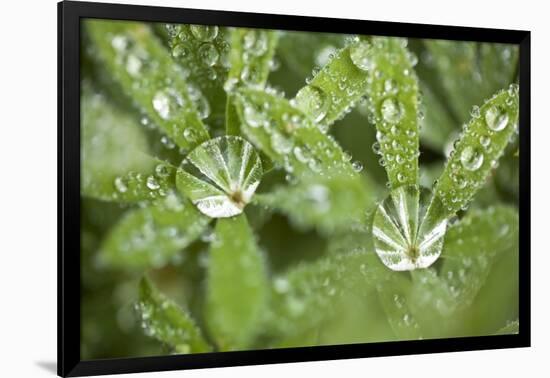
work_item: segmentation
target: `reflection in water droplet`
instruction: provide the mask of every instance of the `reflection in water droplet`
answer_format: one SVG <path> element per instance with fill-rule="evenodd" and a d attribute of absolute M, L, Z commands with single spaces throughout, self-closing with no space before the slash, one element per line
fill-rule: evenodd
<path fill-rule="evenodd" d="M 156 92 L 152 100 L 153 107 L 157 113 L 162 119 L 167 120 L 173 117 L 177 112 L 179 108 L 183 107 L 184 101 L 180 94 L 172 88 L 166 88 Z"/>
<path fill-rule="evenodd" d="M 260 56 L 264 54 L 267 50 L 268 46 L 267 34 L 263 31 L 257 30 L 249 30 L 244 36 L 244 46 L 248 53 L 256 56 Z"/>
<path fill-rule="evenodd" d="M 371 70 L 375 68 L 375 64 L 372 58 L 369 53 L 369 45 L 364 42 L 354 44 L 354 45 L 350 47 L 350 57 L 354 65 L 363 71 L 367 71 Z"/>
<path fill-rule="evenodd" d="M 240 214 L 253 195 L 260 182 L 263 173 L 260 158 L 250 143 L 242 138 L 234 136 L 225 136 L 212 139 L 200 145 L 190 152 L 178 170 L 177 181 L 178 189 L 183 192 L 202 213 L 213 218 L 231 217 Z"/>
<path fill-rule="evenodd" d="M 381 105 L 381 113 L 383 118 L 386 122 L 394 124 L 400 121 L 403 115 L 402 107 L 400 103 L 396 99 L 392 98 L 386 98 Z"/>
<path fill-rule="evenodd" d="M 484 160 L 484 156 L 482 152 L 478 149 L 470 146 L 467 146 L 462 152 L 460 156 L 460 160 L 464 168 L 471 171 L 474 171 L 478 169 L 482 166 Z"/>
<path fill-rule="evenodd" d="M 146 184 L 148 188 L 152 190 L 156 190 L 160 188 L 160 186 L 158 182 L 154 176 L 149 176 L 147 179 Z"/>
<path fill-rule="evenodd" d="M 509 117 L 506 111 L 495 106 L 492 106 L 486 111 L 485 116 L 485 120 L 487 124 L 488 128 L 494 131 L 500 131 L 506 128 L 509 122 Z"/>
<path fill-rule="evenodd" d="M 401 271 L 425 268 L 434 263 L 441 253 L 447 223 L 441 203 L 437 197 L 432 198 L 431 192 L 427 189 L 414 186 L 402 186 L 393 190 L 389 195 L 377 208 L 374 217 L 373 230 L 374 244 L 376 252 L 384 264 L 392 270 Z"/>
<path fill-rule="evenodd" d="M 361 172 L 363 169 L 363 164 L 359 161 L 355 161 L 352 163 L 352 167 L 355 172 Z"/>
<path fill-rule="evenodd" d="M 322 121 L 326 115 L 330 105 L 330 97 L 321 89 L 312 85 L 308 85 L 300 90 L 297 94 L 295 99 L 296 101 L 296 106 L 305 113 L 310 115 L 316 123 Z"/>
<path fill-rule="evenodd" d="M 211 67 L 215 65 L 218 61 L 219 57 L 219 53 L 215 46 L 211 43 L 205 43 L 200 47 L 198 52 L 201 59 L 204 64 Z"/>

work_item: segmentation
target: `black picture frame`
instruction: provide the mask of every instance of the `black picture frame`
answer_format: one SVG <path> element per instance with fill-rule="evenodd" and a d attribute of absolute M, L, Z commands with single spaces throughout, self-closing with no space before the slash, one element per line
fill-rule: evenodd
<path fill-rule="evenodd" d="M 160 371 L 184 369 L 306 361 L 344 359 L 366 357 L 522 347 L 530 347 L 530 81 L 530 31 L 525 31 L 339 19 L 160 7 L 65 1 L 58 3 L 58 375 L 63 376 L 75 376 Z M 520 161 L 520 221 L 519 230 L 521 251 L 519 265 L 519 317 L 521 326 L 518 334 L 510 335 L 488 336 L 310 347 L 132 358 L 95 360 L 80 360 L 80 106 L 80 80 L 79 76 L 80 22 L 84 18 L 93 18 L 161 22 L 204 24 L 289 30 L 380 35 L 518 44 L 520 49 Z"/>

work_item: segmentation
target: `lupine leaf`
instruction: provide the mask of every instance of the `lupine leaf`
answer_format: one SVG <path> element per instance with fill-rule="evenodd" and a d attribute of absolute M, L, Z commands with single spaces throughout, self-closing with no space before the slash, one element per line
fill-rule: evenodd
<path fill-rule="evenodd" d="M 471 306 L 480 290 L 483 286 L 494 264 L 503 253 L 511 248 L 517 248 L 518 232 L 517 214 L 515 210 L 505 207 L 497 207 L 482 211 L 469 212 L 467 216 L 453 226 L 449 228 L 445 237 L 444 250 L 441 257 L 443 263 L 438 273 L 432 268 L 412 271 L 413 283 L 408 299 L 412 306 L 412 314 L 417 318 L 425 337 L 460 336 L 467 336 L 470 331 L 464 327 L 462 317 L 457 315 L 465 311 Z"/>
<path fill-rule="evenodd" d="M 147 142 L 142 131 L 133 119 L 109 104 L 103 95 L 91 93 L 88 87 L 84 86 L 81 108 L 82 127 L 81 180 L 81 190 L 83 195 L 89 197 L 106 201 L 129 202 L 135 202 L 154 199 L 159 197 L 175 186 L 174 178 L 175 170 L 172 166 L 147 156 L 148 149 Z"/>
<path fill-rule="evenodd" d="M 265 332 L 284 345 L 286 340 L 318 329 L 324 320 L 331 318 L 338 311 L 343 310 L 334 305 L 340 302 L 343 296 L 354 294 L 360 297 L 376 295 L 375 283 L 379 279 L 380 265 L 373 253 L 362 247 L 346 253 L 335 254 L 312 263 L 299 265 L 273 279 L 271 309 L 266 315 L 264 327 Z"/>
<path fill-rule="evenodd" d="M 466 125 L 460 138 L 456 143 L 444 170 L 435 187 L 434 191 L 441 200 L 448 214 L 452 214 L 468 205 L 474 195 L 484 184 L 491 170 L 495 167 L 509 142 L 510 138 L 517 132 L 518 108 L 518 88 L 513 85 L 507 90 L 501 91 L 485 102 L 481 108 L 474 109 L 473 116 L 470 122 Z"/>
<path fill-rule="evenodd" d="M 206 310 L 207 325 L 220 350 L 233 350 L 247 348 L 258 331 L 259 322 L 268 300 L 267 272 L 264 259 L 260 250 L 256 244 L 255 238 L 244 214 L 233 218 L 218 220 L 215 229 L 214 239 L 211 245 L 208 266 L 208 272 Z"/>
<path fill-rule="evenodd" d="M 112 229 L 101 246 L 101 262 L 109 266 L 126 269 L 140 269 L 150 267 L 161 267 L 168 263 L 180 251 L 198 238 L 206 228 L 210 219 L 200 214 L 193 205 L 174 192 L 168 192 L 166 196 L 157 200 L 148 206 L 128 211 L 119 222 Z"/>
<path fill-rule="evenodd" d="M 294 99 L 295 104 L 316 123 L 322 128 L 325 129 L 336 121 L 344 117 L 366 93 L 369 72 L 372 68 L 369 63 L 368 56 L 370 47 L 368 43 L 357 39 L 348 46 L 334 53 L 326 65 L 313 77 L 308 84 L 299 91 Z"/>
<path fill-rule="evenodd" d="M 372 41 L 372 47 L 366 54 L 365 60 L 371 68 L 371 81 L 368 91 L 370 112 L 377 129 L 378 150 L 381 156 L 381 164 L 385 166 L 391 187 L 395 188 L 402 185 L 418 185 L 419 132 L 418 109 L 419 97 L 418 80 L 413 69 L 414 58 L 406 47 L 406 41 L 400 38 L 374 37 Z"/>
<path fill-rule="evenodd" d="M 136 307 L 141 317 L 143 329 L 147 335 L 156 339 L 159 341 L 168 345 L 177 353 L 184 354 L 210 352 L 211 348 L 203 337 L 201 331 L 197 326 L 191 315 L 178 306 L 175 302 L 171 301 L 158 291 L 145 276 L 141 281 L 139 287 L 139 300 Z"/>
<path fill-rule="evenodd" d="M 86 25 L 100 60 L 109 69 L 113 76 L 119 83 L 126 94 L 134 101 L 135 105 L 160 127 L 178 146 L 188 149 L 200 143 L 208 138 L 208 133 L 203 123 L 194 98 L 199 95 L 190 91 L 181 68 L 172 61 L 168 52 L 153 33 L 150 28 L 140 23 L 116 21 L 96 20 L 89 20 Z"/>
<path fill-rule="evenodd" d="M 231 67 L 225 84 L 225 88 L 228 93 L 228 97 L 226 113 L 226 132 L 230 135 L 239 135 L 240 123 L 231 97 L 236 88 L 247 87 L 258 89 L 264 88 L 268 77 L 278 39 L 278 32 L 258 29 L 234 29 L 231 33 L 231 50 L 229 59 Z"/>
<path fill-rule="evenodd" d="M 453 296 L 461 306 L 466 306 L 472 303 L 488 275 L 494 262 L 500 254 L 512 248 L 517 250 L 518 244 L 518 214 L 514 208 L 500 206 L 490 208 L 486 210 L 471 211 L 457 224 L 449 228 L 445 240 L 444 250 L 442 255 L 443 263 L 440 273 L 442 277 L 447 283 Z"/>
<path fill-rule="evenodd" d="M 287 172 L 296 175 L 315 173 L 329 176 L 333 174 L 341 175 L 346 174 L 352 175 L 356 174 L 347 156 L 332 137 L 323 133 L 299 110 L 295 108 L 285 99 L 275 94 L 243 88 L 234 98 L 238 113 L 242 121 L 242 130 L 245 136 L 276 163 L 284 167 Z"/>
<path fill-rule="evenodd" d="M 364 182 L 357 176 L 345 176 L 328 179 L 321 177 L 312 177 L 306 180 L 301 180 L 295 185 L 282 185 L 267 193 L 257 195 L 254 200 L 259 204 L 266 206 L 271 209 L 275 209 L 289 216 L 293 223 L 300 228 L 307 229 L 313 226 L 323 234 L 330 235 L 334 232 L 348 230 L 351 224 L 358 221 L 362 221 L 365 213 L 375 202 L 375 198 L 372 192 Z"/>
<path fill-rule="evenodd" d="M 197 109 L 206 122 L 217 127 L 223 124 L 225 109 L 225 94 L 223 87 L 230 65 L 228 57 L 230 47 L 227 40 L 228 30 L 217 26 L 203 25 L 187 25 L 167 24 L 166 26 L 172 57 L 181 67 L 186 81 L 191 88 L 189 92 L 195 97 Z"/>
<path fill-rule="evenodd" d="M 230 68 L 227 80 L 225 84 L 226 91 L 231 92 L 240 87 L 247 87 L 256 89 L 260 89 L 264 88 L 270 71 L 271 62 L 277 45 L 278 37 L 278 33 L 274 31 L 263 30 L 259 29 L 234 29 L 231 34 Z"/>

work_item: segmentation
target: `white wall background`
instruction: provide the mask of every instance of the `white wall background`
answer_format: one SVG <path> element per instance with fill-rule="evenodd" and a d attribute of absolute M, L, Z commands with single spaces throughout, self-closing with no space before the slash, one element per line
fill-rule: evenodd
<path fill-rule="evenodd" d="M 0 97 L 0 294 L 0 377 L 53 377 L 56 357 L 56 130 L 56 5 L 54 0 L 2 1 L 0 29 Z M 365 377 L 395 376 L 452 377 L 476 376 L 515 377 L 525 372 L 533 376 L 547 376 L 550 353 L 550 298 L 548 294 L 550 272 L 549 229 L 549 200 L 545 196 L 549 189 L 550 137 L 550 59 L 548 11 L 543 1 L 463 0 L 450 2 L 433 0 L 365 1 L 352 0 L 322 1 L 185 0 L 143 1 L 133 0 L 132 3 L 200 8 L 377 20 L 520 29 L 532 30 L 532 230 L 532 287 L 532 341 L 533 347 L 528 349 L 474 352 L 264 366 L 179 372 L 140 374 L 135 377 L 174 377 L 183 375 L 194 378 L 223 377 L 336 376 Z"/>

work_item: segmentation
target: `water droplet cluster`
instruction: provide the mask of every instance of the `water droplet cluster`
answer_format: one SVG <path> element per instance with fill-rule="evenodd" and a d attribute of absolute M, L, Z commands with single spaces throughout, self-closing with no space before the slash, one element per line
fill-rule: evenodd
<path fill-rule="evenodd" d="M 346 40 L 346 48 L 334 52 L 334 48 L 330 49 L 330 53 L 323 59 L 324 65 L 322 69 L 314 67 L 310 76 L 306 80 L 307 85 L 300 90 L 292 101 L 293 105 L 300 109 L 314 121 L 326 133 L 330 124 L 341 119 L 352 110 L 365 94 L 368 75 L 374 67 L 369 52 L 370 46 L 368 42 L 360 40 L 357 36 Z"/>
<path fill-rule="evenodd" d="M 517 132 L 518 102 L 518 89 L 517 85 L 511 85 L 509 89 L 498 93 L 488 100 L 480 107 L 474 107 L 471 113 L 472 117 L 471 121 L 465 125 L 459 138 L 455 140 L 444 172 L 437 184 L 436 191 L 448 212 L 452 213 L 465 208 L 477 190 L 484 185 L 491 170 L 497 167 L 498 161 L 511 139 L 515 138 Z"/>
<path fill-rule="evenodd" d="M 251 199 L 261 179 L 263 173 L 260 158 L 250 143 L 240 137 L 226 136 L 212 139 L 200 145 L 190 152 L 183 161 L 177 173 L 177 185 L 179 190 L 183 192 L 202 213 L 213 218 L 223 218 L 230 217 L 240 214 Z"/>
<path fill-rule="evenodd" d="M 379 163 L 386 169 L 391 187 L 397 187 L 401 185 L 412 185 L 417 183 L 418 171 L 419 141 L 419 114 L 418 81 L 412 70 L 416 62 L 416 57 L 406 49 L 406 40 L 398 38 L 378 38 L 373 38 L 371 49 L 365 52 L 368 65 L 371 69 L 368 81 L 368 92 L 371 100 L 367 103 L 369 114 L 369 122 L 377 126 L 377 140 L 373 146 L 373 151 L 380 156 Z"/>
<path fill-rule="evenodd" d="M 332 136 L 325 134 L 307 117 L 298 109 L 292 106 L 281 94 L 256 91 L 250 91 L 239 94 L 237 103 L 239 110 L 243 116 L 244 122 L 243 126 L 247 132 L 247 136 L 256 144 L 261 145 L 263 150 L 267 152 L 272 159 L 290 174 L 295 175 L 301 172 L 313 173 L 328 177 L 334 174 L 347 174 L 352 175 L 361 170 L 358 162 L 352 167 L 350 160 L 340 148 Z"/>
<path fill-rule="evenodd" d="M 233 48 L 229 59 L 231 67 L 229 73 L 228 78 L 224 85 L 225 92 L 231 93 L 240 87 L 246 87 L 260 89 L 264 88 L 269 72 L 277 67 L 278 63 L 273 56 L 274 51 L 273 47 L 276 40 L 277 36 L 274 32 L 254 29 L 240 29 L 233 31 L 232 38 L 232 44 Z"/>
<path fill-rule="evenodd" d="M 375 251 L 386 266 L 393 270 L 400 271 L 426 268 L 435 262 L 441 253 L 447 222 L 445 214 L 440 212 L 441 204 L 436 197 L 432 198 L 431 192 L 427 189 L 414 186 L 401 186 L 391 192 L 388 196 L 378 207 L 375 214 L 372 233 L 374 240 Z"/>
<path fill-rule="evenodd" d="M 210 104 L 209 100 L 223 96 L 222 86 L 227 77 L 230 65 L 229 60 L 230 45 L 226 39 L 226 29 L 208 25 L 181 25 L 167 24 L 166 28 L 169 38 L 169 42 L 173 58 L 180 64 L 182 76 L 191 84 L 194 89 L 191 98 L 196 104 L 202 119 L 207 119 L 212 125 L 220 125 L 223 121 L 224 106 L 214 101 Z"/>

